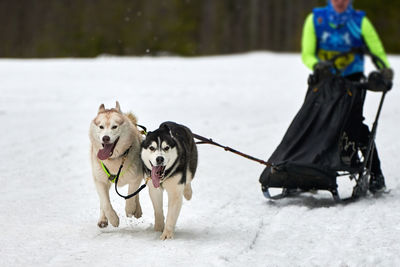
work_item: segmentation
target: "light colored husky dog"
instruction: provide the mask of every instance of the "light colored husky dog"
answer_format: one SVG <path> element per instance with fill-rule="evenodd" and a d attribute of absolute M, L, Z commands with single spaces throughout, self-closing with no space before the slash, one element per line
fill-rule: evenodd
<path fill-rule="evenodd" d="M 94 181 L 100 201 L 100 217 L 97 224 L 101 228 L 107 227 L 109 221 L 116 228 L 119 224 L 119 218 L 112 206 L 110 202 L 109 190 L 122 162 L 125 157 L 124 165 L 118 182 L 118 186 L 129 185 L 128 192 L 130 194 L 136 191 L 139 187 L 144 176 L 142 164 L 140 157 L 140 147 L 142 139 L 139 131 L 136 126 L 137 120 L 135 116 L 131 113 L 127 114 L 122 113 L 118 102 L 116 102 L 116 107 L 111 109 L 105 109 L 104 104 L 100 105 L 97 116 L 91 121 L 89 135 L 91 143 L 91 162 Z M 137 218 L 141 218 L 142 212 L 138 194 L 136 196 L 127 200 L 125 210 L 128 217 L 133 216 Z"/>

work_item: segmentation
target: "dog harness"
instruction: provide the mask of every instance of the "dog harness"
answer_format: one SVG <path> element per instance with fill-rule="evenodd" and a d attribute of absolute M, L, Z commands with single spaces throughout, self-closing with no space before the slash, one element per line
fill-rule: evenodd
<path fill-rule="evenodd" d="M 116 182 L 117 176 L 121 176 L 125 173 L 123 172 L 119 172 L 116 176 L 115 174 L 111 174 L 109 170 L 103 162 L 104 161 L 100 161 L 100 164 L 102 168 L 106 174 L 108 178 L 109 182 L 114 183 Z M 120 170 L 123 165 L 127 157 L 132 146 L 130 146 L 123 154 L 121 157 L 122 157 L 122 163 L 120 168 Z M 126 169 L 129 169 L 129 165 L 128 168 Z"/>
<path fill-rule="evenodd" d="M 115 183 L 115 182 L 117 175 L 113 174 L 112 175 L 106 166 L 101 160 L 100 163 L 102 167 L 102 168 L 106 174 L 108 178 L 109 182 L 114 183 Z M 120 175 L 122 176 L 124 173 L 123 171 Z"/>

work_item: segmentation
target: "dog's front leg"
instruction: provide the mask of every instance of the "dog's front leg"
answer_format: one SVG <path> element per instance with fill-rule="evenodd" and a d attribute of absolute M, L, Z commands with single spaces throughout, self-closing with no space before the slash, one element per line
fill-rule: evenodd
<path fill-rule="evenodd" d="M 178 177 L 179 179 L 175 179 L 175 178 L 165 181 L 163 186 L 166 190 L 168 194 L 168 210 L 166 222 L 164 230 L 160 238 L 162 240 L 169 239 L 173 239 L 174 229 L 177 221 L 182 205 L 182 198 L 183 194 L 184 186 L 183 184 L 178 184 L 180 177 Z"/>
<path fill-rule="evenodd" d="M 162 232 L 164 228 L 164 224 L 163 203 L 163 190 L 160 188 L 155 188 L 151 182 L 149 184 L 149 192 L 151 200 L 153 205 L 154 211 L 155 220 L 154 229 L 156 231 Z"/>
<path fill-rule="evenodd" d="M 98 227 L 100 228 L 104 228 L 108 226 L 108 220 L 102 208 L 100 206 L 100 216 L 98 222 Z"/>
<path fill-rule="evenodd" d="M 141 206 L 139 200 L 139 194 L 137 194 L 137 195 L 131 198 L 126 200 L 126 204 L 125 208 L 126 214 L 127 217 L 131 217 L 133 216 L 136 218 L 140 218 L 142 215 L 142 211 Z M 132 194 L 133 193 L 139 188 L 141 180 L 139 179 L 137 180 L 139 181 L 132 184 L 129 184 L 128 193 L 128 194 Z"/>
<path fill-rule="evenodd" d="M 115 211 L 111 205 L 109 196 L 109 192 L 110 184 L 97 181 L 95 181 L 95 183 L 98 195 L 99 195 L 101 212 L 100 211 L 100 216 L 98 224 L 99 227 L 104 227 L 108 225 L 107 218 L 111 223 L 114 227 L 118 227 L 119 223 L 119 218 Z M 105 222 L 104 218 L 106 218 Z"/>

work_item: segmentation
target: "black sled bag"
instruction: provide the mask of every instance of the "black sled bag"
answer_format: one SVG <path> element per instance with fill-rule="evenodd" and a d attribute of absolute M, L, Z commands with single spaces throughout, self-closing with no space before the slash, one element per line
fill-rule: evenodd
<path fill-rule="evenodd" d="M 292 122 L 279 145 L 267 161 L 273 163 L 274 167 L 267 167 L 262 173 L 259 180 L 263 187 L 299 188 L 304 190 L 317 189 L 331 190 L 336 188 L 336 171 L 349 169 L 349 165 L 345 164 L 341 159 L 341 144 L 344 132 L 348 128 L 350 114 L 357 100 L 359 104 L 362 96 L 361 90 L 356 88 L 353 83 L 341 77 L 333 75 L 318 83 L 309 85 L 304 103 Z"/>

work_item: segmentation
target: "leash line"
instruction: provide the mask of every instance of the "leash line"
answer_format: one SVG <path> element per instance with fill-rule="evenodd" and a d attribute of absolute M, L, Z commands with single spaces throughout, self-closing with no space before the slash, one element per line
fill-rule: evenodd
<path fill-rule="evenodd" d="M 125 196 L 119 193 L 117 186 L 121 171 L 123 167 L 123 165 L 126 159 L 127 155 L 127 153 L 123 158 L 117 174 L 115 178 L 115 190 L 118 195 L 126 200 L 133 197 L 139 193 L 141 191 L 147 186 L 147 182 L 151 179 L 151 177 L 147 177 L 145 182 L 144 184 L 140 186 L 140 188 L 131 194 Z"/>
<path fill-rule="evenodd" d="M 144 184 L 139 187 L 139 189 L 132 193 L 126 196 L 120 194 L 117 188 L 118 178 L 119 180 L 120 173 L 123 167 L 123 164 L 121 164 L 121 165 L 115 179 L 115 190 L 118 195 L 126 200 L 131 198 L 135 196 L 147 186 L 147 182 L 151 179 L 150 177 L 146 178 L 146 180 Z"/>
<path fill-rule="evenodd" d="M 146 180 L 144 184 L 139 187 L 139 189 L 134 192 L 133 193 L 126 196 L 123 195 L 119 193 L 118 188 L 117 190 L 117 185 L 119 177 L 119 173 L 123 166 L 121 165 L 120 169 L 116 177 L 115 184 L 115 190 L 118 195 L 126 200 L 133 197 L 139 193 L 141 191 L 147 186 L 147 182 L 151 179 L 150 177 L 146 178 Z"/>
<path fill-rule="evenodd" d="M 193 132 L 193 137 L 196 139 L 200 140 L 200 142 L 196 142 L 196 144 L 209 144 L 217 146 L 222 148 L 226 151 L 228 151 L 238 155 L 246 158 L 250 160 L 255 161 L 268 167 L 272 167 L 273 165 L 272 163 L 259 159 L 249 155 L 236 150 L 227 146 L 222 145 L 213 141 L 211 138 L 207 138 L 194 133 Z"/>

